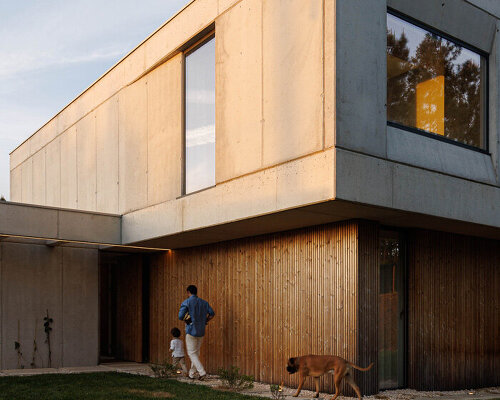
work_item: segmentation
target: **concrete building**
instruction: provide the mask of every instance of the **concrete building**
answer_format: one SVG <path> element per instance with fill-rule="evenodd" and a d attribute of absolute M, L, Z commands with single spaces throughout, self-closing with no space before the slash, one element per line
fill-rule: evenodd
<path fill-rule="evenodd" d="M 362 366 L 374 361 L 376 367 L 356 378 L 365 394 L 391 387 L 446 389 L 500 384 L 500 230 L 500 4 L 486 0 L 288 0 L 193 0 L 11 153 L 11 203 L 0 204 L 1 332 L 1 369 L 20 366 L 14 343 L 19 341 L 26 359 L 36 335 L 39 344 L 44 339 L 42 328 L 34 334 L 48 308 L 54 316 L 53 365 L 92 365 L 102 356 L 157 362 L 168 358 L 169 330 L 181 323 L 175 318 L 187 284 L 194 283 L 216 311 L 202 350 L 209 372 L 233 364 L 262 381 L 298 384 L 284 369 L 288 357 L 311 353 L 340 355 Z M 334 390 L 329 377 L 322 379 L 322 389 Z"/>

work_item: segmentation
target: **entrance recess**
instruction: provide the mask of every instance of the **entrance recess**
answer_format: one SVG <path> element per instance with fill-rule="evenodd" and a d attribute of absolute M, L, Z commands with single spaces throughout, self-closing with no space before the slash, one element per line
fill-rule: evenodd
<path fill-rule="evenodd" d="M 128 361 L 145 362 L 149 360 L 149 281 L 148 258 L 145 254 L 115 253 L 100 252 L 100 355 L 102 361 L 111 359 Z"/>
<path fill-rule="evenodd" d="M 378 362 L 379 378 L 379 389 L 405 387 L 406 325 L 406 291 L 404 243 L 401 233 L 394 231 L 380 231 L 380 258 L 379 262 L 380 276 L 379 303 Z"/>

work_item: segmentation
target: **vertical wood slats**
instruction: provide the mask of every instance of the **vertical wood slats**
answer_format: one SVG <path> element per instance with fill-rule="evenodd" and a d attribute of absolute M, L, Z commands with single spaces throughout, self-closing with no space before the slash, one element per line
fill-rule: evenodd
<path fill-rule="evenodd" d="M 500 384 L 500 295 L 500 243 L 496 241 L 437 232 L 416 230 L 410 234 L 408 242 L 409 282 L 409 369 L 408 378 L 410 387 L 429 390 L 436 389 L 440 390 L 492 386 Z"/>
<path fill-rule="evenodd" d="M 142 362 L 142 261 L 140 255 L 128 255 L 120 258 L 119 264 L 114 267 L 113 276 L 116 281 L 116 311 L 115 356 L 120 359 L 139 362 Z"/>
<path fill-rule="evenodd" d="M 358 222 L 345 222 L 174 251 L 164 255 L 153 256 L 151 260 L 150 311 L 150 355 L 153 362 L 168 360 L 169 330 L 175 326 L 182 328 L 183 323 L 177 319 L 180 304 L 186 296 L 185 289 L 190 284 L 198 285 L 199 296 L 210 302 L 216 313 L 215 319 L 209 323 L 202 348 L 202 359 L 208 372 L 215 372 L 219 367 L 239 366 L 244 373 L 254 375 L 257 380 L 278 383 L 283 380 L 287 385 L 298 385 L 298 377 L 287 373 L 285 369 L 288 357 L 309 354 L 334 354 L 363 365 L 374 360 L 371 352 L 367 358 L 360 357 L 357 348 L 360 329 L 376 324 L 376 316 L 372 323 L 367 322 L 377 313 L 368 307 L 362 315 L 362 322 L 357 320 L 358 301 L 378 294 L 377 289 L 367 284 L 374 274 L 373 261 L 373 241 L 368 243 L 361 255 L 371 264 L 366 268 L 371 275 L 366 281 L 363 295 L 358 299 Z M 330 392 L 334 390 L 332 376 L 327 376 L 322 378 L 321 389 Z M 372 370 L 366 373 L 360 386 L 374 383 L 377 374 Z M 368 344 L 362 339 L 364 347 L 371 346 L 375 336 L 369 338 Z M 368 236 L 375 231 L 366 229 L 362 235 Z"/>
<path fill-rule="evenodd" d="M 379 384 L 378 379 L 378 335 L 379 307 L 378 309 L 379 295 L 380 270 L 379 263 L 379 228 L 377 224 L 365 222 L 360 222 L 359 227 L 359 255 L 358 259 L 359 299 L 359 329 L 358 360 L 360 365 L 365 367 L 374 361 L 374 365 L 370 373 L 355 371 L 355 378 L 359 385 L 364 388 L 366 393 L 377 393 Z"/>

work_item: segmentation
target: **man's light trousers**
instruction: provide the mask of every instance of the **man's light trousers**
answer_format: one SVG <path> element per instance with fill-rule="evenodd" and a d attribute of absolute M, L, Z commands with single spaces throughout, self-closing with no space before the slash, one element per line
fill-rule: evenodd
<path fill-rule="evenodd" d="M 200 350 L 203 339 L 203 337 L 197 337 L 187 334 L 186 335 L 186 346 L 188 355 L 191 361 L 191 367 L 189 373 L 189 377 L 193 378 L 197 370 L 200 377 L 206 375 L 206 372 L 199 358 Z"/>

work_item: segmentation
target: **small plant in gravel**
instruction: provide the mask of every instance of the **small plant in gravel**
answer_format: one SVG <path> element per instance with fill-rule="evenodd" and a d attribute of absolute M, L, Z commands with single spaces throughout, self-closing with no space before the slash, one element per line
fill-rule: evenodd
<path fill-rule="evenodd" d="M 160 378 L 168 378 L 173 376 L 177 374 L 177 370 L 176 366 L 172 364 L 165 361 L 163 363 L 157 364 L 150 364 L 150 367 L 155 377 Z"/>
<path fill-rule="evenodd" d="M 270 388 L 271 394 L 273 399 L 280 400 L 286 399 L 285 398 L 286 396 L 283 390 L 283 381 L 280 385 L 272 384 L 271 383 Z"/>
<path fill-rule="evenodd" d="M 220 368 L 217 372 L 222 382 L 223 387 L 227 389 L 238 391 L 246 389 L 253 388 L 254 384 L 254 377 L 251 375 L 245 375 L 240 373 L 240 368 L 231 365 L 229 369 Z"/>

